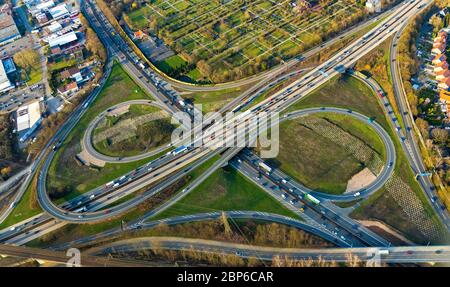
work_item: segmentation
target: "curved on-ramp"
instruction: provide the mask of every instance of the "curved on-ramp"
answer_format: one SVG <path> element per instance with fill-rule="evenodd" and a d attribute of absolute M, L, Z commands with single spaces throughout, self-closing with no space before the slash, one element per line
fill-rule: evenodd
<path fill-rule="evenodd" d="M 347 109 L 331 107 L 321 107 L 319 108 L 310 108 L 287 113 L 282 120 L 292 119 L 313 114 L 322 113 L 335 113 L 350 116 L 369 125 L 375 131 L 382 141 L 385 147 L 386 158 L 385 159 L 386 164 L 384 166 L 382 170 L 375 180 L 368 185 L 362 188 L 346 194 L 336 195 L 326 193 L 311 189 L 299 184 L 299 188 L 305 192 L 324 199 L 335 201 L 350 201 L 366 197 L 382 187 L 392 174 L 395 167 L 396 156 L 394 143 L 393 142 L 389 135 L 379 123 L 360 113 Z M 356 193 L 360 196 L 355 197 Z"/>
<path fill-rule="evenodd" d="M 131 100 L 133 101 L 128 101 L 117 104 L 100 113 L 94 120 L 90 122 L 85 132 L 81 142 L 82 152 L 87 153 L 88 156 L 93 158 L 98 161 L 112 163 L 127 163 L 147 158 L 154 155 L 158 154 L 162 152 L 168 148 L 167 146 L 161 146 L 144 153 L 138 155 L 126 157 L 122 157 L 118 156 L 117 157 L 111 156 L 106 155 L 99 152 L 95 149 L 92 143 L 92 135 L 99 122 L 106 116 L 109 111 L 132 105 L 147 105 L 157 107 L 167 112 L 169 116 L 173 113 L 166 106 L 155 101 L 147 100 Z"/>

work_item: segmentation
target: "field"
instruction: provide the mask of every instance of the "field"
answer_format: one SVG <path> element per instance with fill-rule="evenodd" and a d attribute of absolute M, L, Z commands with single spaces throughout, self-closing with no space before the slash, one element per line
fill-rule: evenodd
<path fill-rule="evenodd" d="M 171 124 L 169 115 L 158 108 L 144 105 L 131 105 L 127 113 L 114 117 L 110 116 L 103 119 L 94 131 L 93 141 L 95 149 L 100 153 L 111 156 L 132 156 L 147 152 L 157 147 L 167 144 L 170 140 L 171 133 L 176 127 Z M 159 118 L 160 113 L 164 118 Z M 153 115 L 157 118 L 150 119 Z"/>
<path fill-rule="evenodd" d="M 27 85 L 34 85 L 38 83 L 42 80 L 42 70 L 40 66 L 38 67 L 29 69 L 28 74 L 25 76 L 23 77 L 26 79 Z"/>
<path fill-rule="evenodd" d="M 371 128 L 350 117 L 332 114 L 321 114 L 287 121 L 280 124 L 280 152 L 276 159 L 268 160 L 272 166 L 277 166 L 294 178 L 308 187 L 315 190 L 333 194 L 340 194 L 345 192 L 348 180 L 354 175 L 371 164 L 368 162 L 363 162 L 346 147 L 340 143 L 338 138 L 330 138 L 323 134 L 317 127 L 321 126 L 325 129 L 334 129 L 333 134 L 347 137 L 354 142 L 359 141 L 370 150 L 376 145 L 376 154 L 384 154 L 384 148 L 381 141 Z"/>
<path fill-rule="evenodd" d="M 55 199 L 63 197 L 66 199 L 87 191 L 129 171 L 141 165 L 150 159 L 146 159 L 131 163 L 119 164 L 107 164 L 101 168 L 92 168 L 82 165 L 77 161 L 75 157 L 81 150 L 80 141 L 87 126 L 98 114 L 111 106 L 125 101 L 137 99 L 151 99 L 151 97 L 144 93 L 126 73 L 118 63 L 114 65 L 111 75 L 108 79 L 102 91 L 83 117 L 72 131 L 56 154 L 50 166 L 47 181 L 47 185 L 51 196 Z"/>
<path fill-rule="evenodd" d="M 375 95 L 373 95 L 370 89 L 361 81 L 352 77 L 346 76 L 332 78 L 327 84 L 326 84 L 311 93 L 287 109 L 291 111 L 303 108 L 323 106 L 330 106 L 344 108 L 350 108 L 355 111 L 359 112 L 369 117 L 375 117 L 375 120 L 383 126 L 386 130 L 390 129 L 389 125 Z"/>
<path fill-rule="evenodd" d="M 204 92 L 198 92 L 190 93 L 182 95 L 184 99 L 188 100 L 195 104 L 201 104 L 203 113 L 213 112 L 218 110 L 232 100 L 237 97 L 246 90 L 249 86 L 242 86 L 244 87 L 233 88 L 216 91 Z"/>
<path fill-rule="evenodd" d="M 364 7 L 360 4 L 349 0 L 331 0 L 303 2 L 295 8 L 290 1 L 255 0 L 243 1 L 158 0 L 143 4 L 139 9 L 127 13 L 127 19 L 133 29 L 149 30 L 150 33 L 156 35 L 175 51 L 192 64 L 196 65 L 202 74 L 214 82 L 222 82 L 238 79 L 259 72 L 290 58 L 295 57 L 307 49 L 314 46 L 365 17 Z"/>
<path fill-rule="evenodd" d="M 175 55 L 165 59 L 162 61 L 156 63 L 156 66 L 162 71 L 167 74 L 169 74 L 172 70 L 176 70 L 183 66 L 187 64 L 187 62 L 177 55 Z"/>
<path fill-rule="evenodd" d="M 298 218 L 295 214 L 288 210 L 266 193 L 235 170 L 229 167 L 225 167 L 216 171 L 196 188 L 186 196 L 171 207 L 155 217 L 157 219 L 175 216 L 215 211 L 246 210 L 260 211 L 276 213 L 296 218 Z"/>

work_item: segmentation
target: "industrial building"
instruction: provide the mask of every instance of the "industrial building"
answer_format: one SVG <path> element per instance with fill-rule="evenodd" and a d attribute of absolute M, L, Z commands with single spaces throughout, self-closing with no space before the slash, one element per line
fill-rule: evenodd
<path fill-rule="evenodd" d="M 14 86 L 10 81 L 7 76 L 7 73 L 2 63 L 0 63 L 0 93 L 2 93 L 10 90 L 14 88 Z"/>
<path fill-rule="evenodd" d="M 60 47 L 78 40 L 77 36 L 74 31 L 54 38 L 49 39 L 49 44 L 50 48 L 57 47 L 55 46 L 60 46 Z"/>
<path fill-rule="evenodd" d="M 22 142 L 26 141 L 29 137 L 37 128 L 42 121 L 40 105 L 39 101 L 35 101 L 27 105 L 19 108 L 16 112 L 16 128 L 19 135 L 19 141 Z"/>
<path fill-rule="evenodd" d="M 17 39 L 21 37 L 20 33 L 14 21 L 12 16 L 7 12 L 4 12 L 0 13 L 0 46 L 12 42 Z"/>

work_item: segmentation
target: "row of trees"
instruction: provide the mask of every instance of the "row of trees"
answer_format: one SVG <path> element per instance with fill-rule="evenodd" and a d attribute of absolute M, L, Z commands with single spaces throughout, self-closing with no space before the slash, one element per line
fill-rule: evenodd
<path fill-rule="evenodd" d="M 13 158 L 12 139 L 10 123 L 8 119 L 8 116 L 4 115 L 1 115 L 0 118 L 0 162 L 7 160 L 11 160 Z"/>
<path fill-rule="evenodd" d="M 81 21 L 83 26 L 86 27 L 85 33 L 86 41 L 86 48 L 101 60 L 103 63 L 106 62 L 107 55 L 106 50 L 102 43 L 95 32 L 93 30 L 90 26 L 88 21 L 86 20 L 84 16 L 81 15 L 80 18 Z"/>
<path fill-rule="evenodd" d="M 417 57 L 417 52 L 416 41 L 419 34 L 419 30 L 424 21 L 428 17 L 430 13 L 435 13 L 438 9 L 442 9 L 450 5 L 450 0 L 436 0 L 434 5 L 430 6 L 426 11 L 416 16 L 414 20 L 409 24 L 399 40 L 398 47 L 399 55 L 397 59 L 400 65 L 400 71 L 408 101 L 413 113 L 416 118 L 415 123 L 422 137 L 427 143 L 426 147 L 436 168 L 436 173 L 439 178 L 435 177 L 436 182 L 440 182 L 448 186 L 450 183 L 450 172 L 447 167 L 448 163 L 442 159 L 440 150 L 444 148 L 448 149 L 449 134 L 447 130 L 440 128 L 431 128 L 426 119 L 420 117 L 418 108 L 420 103 L 418 99 L 418 96 L 412 87 L 411 80 L 412 76 L 418 72 L 420 61 Z M 433 26 L 433 35 L 442 29 L 448 20 L 448 16 L 443 19 L 435 15 L 430 17 L 430 22 Z M 448 203 L 448 195 L 442 195 L 443 201 Z M 427 114 L 428 111 L 420 108 L 421 112 Z"/>
<path fill-rule="evenodd" d="M 35 50 L 30 48 L 26 48 L 14 54 L 13 58 L 15 63 L 20 67 L 27 70 L 34 68 L 40 64 L 40 58 L 39 53 Z"/>

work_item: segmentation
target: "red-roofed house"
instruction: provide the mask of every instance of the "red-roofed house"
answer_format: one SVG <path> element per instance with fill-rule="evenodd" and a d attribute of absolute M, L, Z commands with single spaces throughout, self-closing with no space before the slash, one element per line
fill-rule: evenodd
<path fill-rule="evenodd" d="M 62 86 L 57 89 L 59 94 L 63 95 L 67 95 L 73 92 L 79 91 L 78 90 L 78 86 L 76 82 L 72 82 L 64 86 Z"/>
<path fill-rule="evenodd" d="M 446 45 L 443 43 L 434 43 L 433 45 L 433 49 L 430 51 L 434 54 L 441 54 L 445 52 Z"/>
<path fill-rule="evenodd" d="M 432 63 L 436 65 L 439 64 L 446 62 L 446 56 L 443 54 L 439 54 L 437 55 L 436 55 L 432 61 Z"/>
<path fill-rule="evenodd" d="M 444 90 L 448 90 L 450 86 L 450 78 L 446 78 L 442 80 L 441 81 L 438 85 L 439 88 Z"/>
<path fill-rule="evenodd" d="M 139 31 L 134 32 L 134 37 L 135 39 L 139 39 L 139 40 L 143 38 L 143 37 L 147 35 L 141 30 L 137 30 Z"/>
<path fill-rule="evenodd" d="M 450 71 L 448 69 L 444 69 L 446 70 L 439 71 L 435 73 L 436 77 L 436 80 L 439 81 L 440 81 L 448 77 L 450 77 Z"/>
<path fill-rule="evenodd" d="M 444 70 L 448 69 L 448 65 L 447 62 L 442 62 L 442 63 L 434 65 L 434 69 L 433 69 L 435 73 L 437 73 Z"/>
<path fill-rule="evenodd" d="M 439 32 L 437 36 L 434 38 L 434 42 L 438 42 L 445 43 L 446 41 L 447 36 L 446 32 L 442 31 L 440 32 Z"/>

